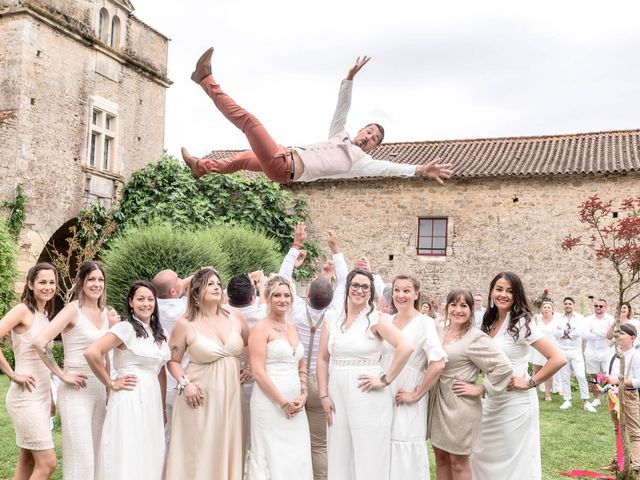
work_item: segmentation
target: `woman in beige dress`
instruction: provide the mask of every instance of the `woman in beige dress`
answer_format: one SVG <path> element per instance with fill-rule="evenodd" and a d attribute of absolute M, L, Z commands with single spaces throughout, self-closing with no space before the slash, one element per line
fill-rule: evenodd
<path fill-rule="evenodd" d="M 436 386 L 432 387 L 429 402 L 429 434 L 436 459 L 436 479 L 441 480 L 471 480 L 469 457 L 473 444 L 479 440 L 482 408 L 480 397 L 485 394 L 489 395 L 504 391 L 510 382 L 512 374 L 511 363 L 489 336 L 474 326 L 473 295 L 469 290 L 452 290 L 448 295 L 446 303 L 446 321 L 443 333 L 443 344 L 448 360 Z M 480 370 L 484 373 L 482 384 L 476 384 Z"/>
<path fill-rule="evenodd" d="M 172 427 L 165 476 L 167 480 L 179 479 L 202 480 L 220 479 L 241 480 L 243 473 L 243 415 L 242 411 L 243 391 L 240 381 L 240 357 L 247 342 L 248 328 L 246 322 L 235 313 L 230 313 L 222 307 L 223 290 L 219 274 L 211 268 L 203 268 L 192 277 L 188 297 L 188 308 L 185 316 L 177 321 L 170 338 L 171 359 L 168 364 L 169 371 L 178 383 L 177 389 L 178 395 L 174 401 Z M 190 362 L 185 370 L 181 365 L 185 353 L 189 354 Z"/>
<path fill-rule="evenodd" d="M 79 267 L 72 301 L 56 315 L 40 333 L 34 341 L 37 353 L 53 374 L 60 378 L 62 382 L 58 391 L 58 407 L 61 417 L 63 440 L 63 480 L 91 480 L 95 478 L 97 452 L 99 447 L 103 424 L 106 412 L 106 390 L 103 385 L 92 372 L 84 357 L 85 348 L 103 336 L 108 330 L 108 313 L 105 307 L 106 289 L 104 268 L 99 262 L 87 261 Z M 64 349 L 64 370 L 56 363 L 48 344 L 61 333 Z M 105 365 L 109 361 L 104 359 Z"/>
<path fill-rule="evenodd" d="M 55 470 L 57 461 L 50 426 L 50 417 L 52 405 L 49 370 L 42 362 L 35 352 L 32 342 L 34 338 L 48 323 L 48 317 L 52 315 L 57 284 L 57 273 L 53 266 L 47 263 L 40 263 L 29 270 L 20 302 L 10 310 L 0 322 L 0 339 L 11 332 L 15 361 L 14 371 L 0 350 L 0 369 L 12 380 L 6 399 L 7 410 L 12 419 L 16 434 L 16 443 L 20 450 L 14 480 L 39 479 L 49 479 Z"/>

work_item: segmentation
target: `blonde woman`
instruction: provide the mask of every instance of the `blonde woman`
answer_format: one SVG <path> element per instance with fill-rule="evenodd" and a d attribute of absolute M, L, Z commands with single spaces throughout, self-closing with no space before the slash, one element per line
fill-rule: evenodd
<path fill-rule="evenodd" d="M 62 382 L 58 390 L 58 408 L 62 423 L 63 445 L 63 471 L 65 480 L 94 480 L 96 471 L 96 462 L 105 415 L 107 394 L 103 385 L 92 372 L 84 357 L 84 352 L 87 347 L 106 333 L 109 327 L 108 313 L 105 307 L 106 285 L 104 267 L 98 262 L 86 261 L 79 268 L 74 289 L 73 300 L 56 315 L 37 337 L 34 344 L 41 359 Z M 61 333 L 64 349 L 64 371 L 56 363 L 49 346 L 51 341 Z M 103 363 L 108 364 L 107 360 L 103 358 Z"/>
<path fill-rule="evenodd" d="M 277 274 L 267 282 L 264 291 L 264 300 L 267 306 L 267 316 L 252 328 L 249 340 L 249 357 L 255 383 L 250 401 L 251 415 L 251 446 L 248 475 L 250 480 L 262 479 L 279 480 L 299 479 L 309 480 L 313 478 L 309 429 L 304 407 L 307 399 L 307 370 L 304 359 L 304 349 L 294 324 L 288 320 L 294 300 L 294 288 L 286 277 Z"/>
<path fill-rule="evenodd" d="M 55 472 L 57 460 L 50 425 L 50 413 L 52 409 L 52 402 L 49 370 L 36 354 L 33 340 L 48 323 L 48 318 L 52 316 L 57 285 L 57 273 L 53 266 L 47 263 L 40 263 L 29 270 L 20 302 L 10 310 L 0 322 L 0 339 L 10 332 L 15 358 L 15 370 L 13 370 L 0 350 L 0 369 L 7 375 L 11 382 L 6 399 L 6 406 L 13 423 L 16 435 L 16 443 L 20 450 L 15 472 L 14 479 L 18 480 L 35 479 L 48 479 Z"/>
<path fill-rule="evenodd" d="M 541 306 L 541 314 L 535 317 L 535 321 L 543 335 L 555 345 L 555 338 L 553 334 L 557 327 L 557 323 L 552 300 L 544 300 Z M 533 375 L 537 374 L 548 360 L 539 352 L 534 348 L 530 346 L 530 360 L 532 364 L 532 371 Z M 552 376 L 544 382 L 544 401 L 552 401 L 552 396 L 554 377 Z"/>
<path fill-rule="evenodd" d="M 242 404 L 243 392 L 240 382 L 240 357 L 247 342 L 248 334 L 248 324 L 239 316 L 223 308 L 223 286 L 219 275 L 213 268 L 203 268 L 196 273 L 191 280 L 188 296 L 188 306 L 185 315 L 176 322 L 169 341 L 171 356 L 168 366 L 170 372 L 177 382 L 177 393 L 173 407 L 173 420 L 165 478 L 170 479 L 186 478 L 196 480 L 222 479 L 241 480 L 243 472 Z M 189 355 L 190 362 L 186 369 L 181 365 L 185 353 Z"/>

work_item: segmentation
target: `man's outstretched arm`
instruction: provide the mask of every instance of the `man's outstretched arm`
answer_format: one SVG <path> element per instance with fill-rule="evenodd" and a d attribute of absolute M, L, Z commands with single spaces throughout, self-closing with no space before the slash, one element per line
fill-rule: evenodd
<path fill-rule="evenodd" d="M 339 92 L 337 105 L 331 123 L 329 133 L 329 138 L 341 135 L 345 130 L 347 117 L 351 104 L 352 87 L 355 76 L 370 59 L 370 57 L 365 56 L 361 59 L 359 56 L 355 63 L 348 72 L 346 78 L 342 80 Z"/>
<path fill-rule="evenodd" d="M 450 178 L 454 173 L 452 164 L 448 163 L 441 163 L 441 159 L 437 158 L 426 164 L 422 165 L 412 165 L 374 159 L 368 156 L 366 156 L 354 164 L 352 168 L 349 172 L 323 177 L 329 179 L 353 178 L 358 177 L 401 177 L 420 176 L 430 178 L 442 184 L 444 180 Z"/>

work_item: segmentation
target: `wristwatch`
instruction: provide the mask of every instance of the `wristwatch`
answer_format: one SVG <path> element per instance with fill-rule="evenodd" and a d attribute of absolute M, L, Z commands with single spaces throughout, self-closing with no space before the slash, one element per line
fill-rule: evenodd
<path fill-rule="evenodd" d="M 386 375 L 387 374 L 382 374 L 380 377 L 380 381 L 386 386 L 387 386 L 391 383 L 387 380 Z"/>
<path fill-rule="evenodd" d="M 535 388 L 537 385 L 536 381 L 531 377 L 528 381 L 528 384 L 530 388 Z"/>

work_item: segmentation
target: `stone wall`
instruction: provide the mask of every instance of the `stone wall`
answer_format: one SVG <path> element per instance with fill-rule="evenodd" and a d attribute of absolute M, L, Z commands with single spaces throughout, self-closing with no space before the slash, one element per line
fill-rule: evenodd
<path fill-rule="evenodd" d="M 410 273 L 417 276 L 429 297 L 441 302 L 452 288 L 464 287 L 487 296 L 490 281 L 500 270 L 511 270 L 521 275 L 530 298 L 537 298 L 546 287 L 559 309 L 562 298 L 567 295 L 575 297 L 581 310 L 590 311 L 590 296 L 603 296 L 614 304 L 617 298 L 616 279 L 607 261 L 596 260 L 585 250 L 561 251 L 561 240 L 568 233 L 578 233 L 581 228 L 577 218 L 577 206 L 589 196 L 598 193 L 602 199 L 621 199 L 627 196 L 637 196 L 640 189 L 640 174 L 619 175 L 566 176 L 529 178 L 485 178 L 452 180 L 441 186 L 424 179 L 357 180 L 296 184 L 292 187 L 294 194 L 306 198 L 310 208 L 309 234 L 313 238 L 322 239 L 324 229 L 336 229 L 350 266 L 358 255 L 368 256 L 373 268 L 389 281 L 398 273 Z M 444 216 L 449 218 L 447 252 L 445 257 L 418 256 L 415 251 L 419 216 Z"/>
<path fill-rule="evenodd" d="M 157 72 L 146 71 L 134 60 L 99 43 L 90 43 L 73 28 L 73 23 L 91 21 L 95 6 L 93 1 L 78 0 L 74 2 L 32 2 L 57 13 L 48 17 L 40 11 L 18 6 L 8 14 L 0 16 L 0 44 L 4 45 L 0 59 L 0 112 L 12 110 L 11 117 L 0 123 L 0 169 L 5 180 L 0 184 L 0 199 L 10 198 L 17 183 L 23 183 L 27 200 L 27 221 L 21 237 L 21 255 L 19 268 L 22 273 L 36 261 L 46 243 L 59 227 L 72 218 L 85 206 L 94 202 L 109 204 L 117 197 L 120 188 L 133 171 L 159 159 L 163 153 L 165 101 L 166 88 L 172 83 L 162 76 L 166 70 L 167 39 L 140 22 L 134 22 L 134 28 L 152 32 L 153 41 L 165 47 L 155 60 Z M 95 98 L 102 98 L 117 106 L 117 146 L 114 167 L 109 173 L 88 167 L 91 107 Z M 75 19 L 58 23 L 57 15 L 78 15 Z"/>

